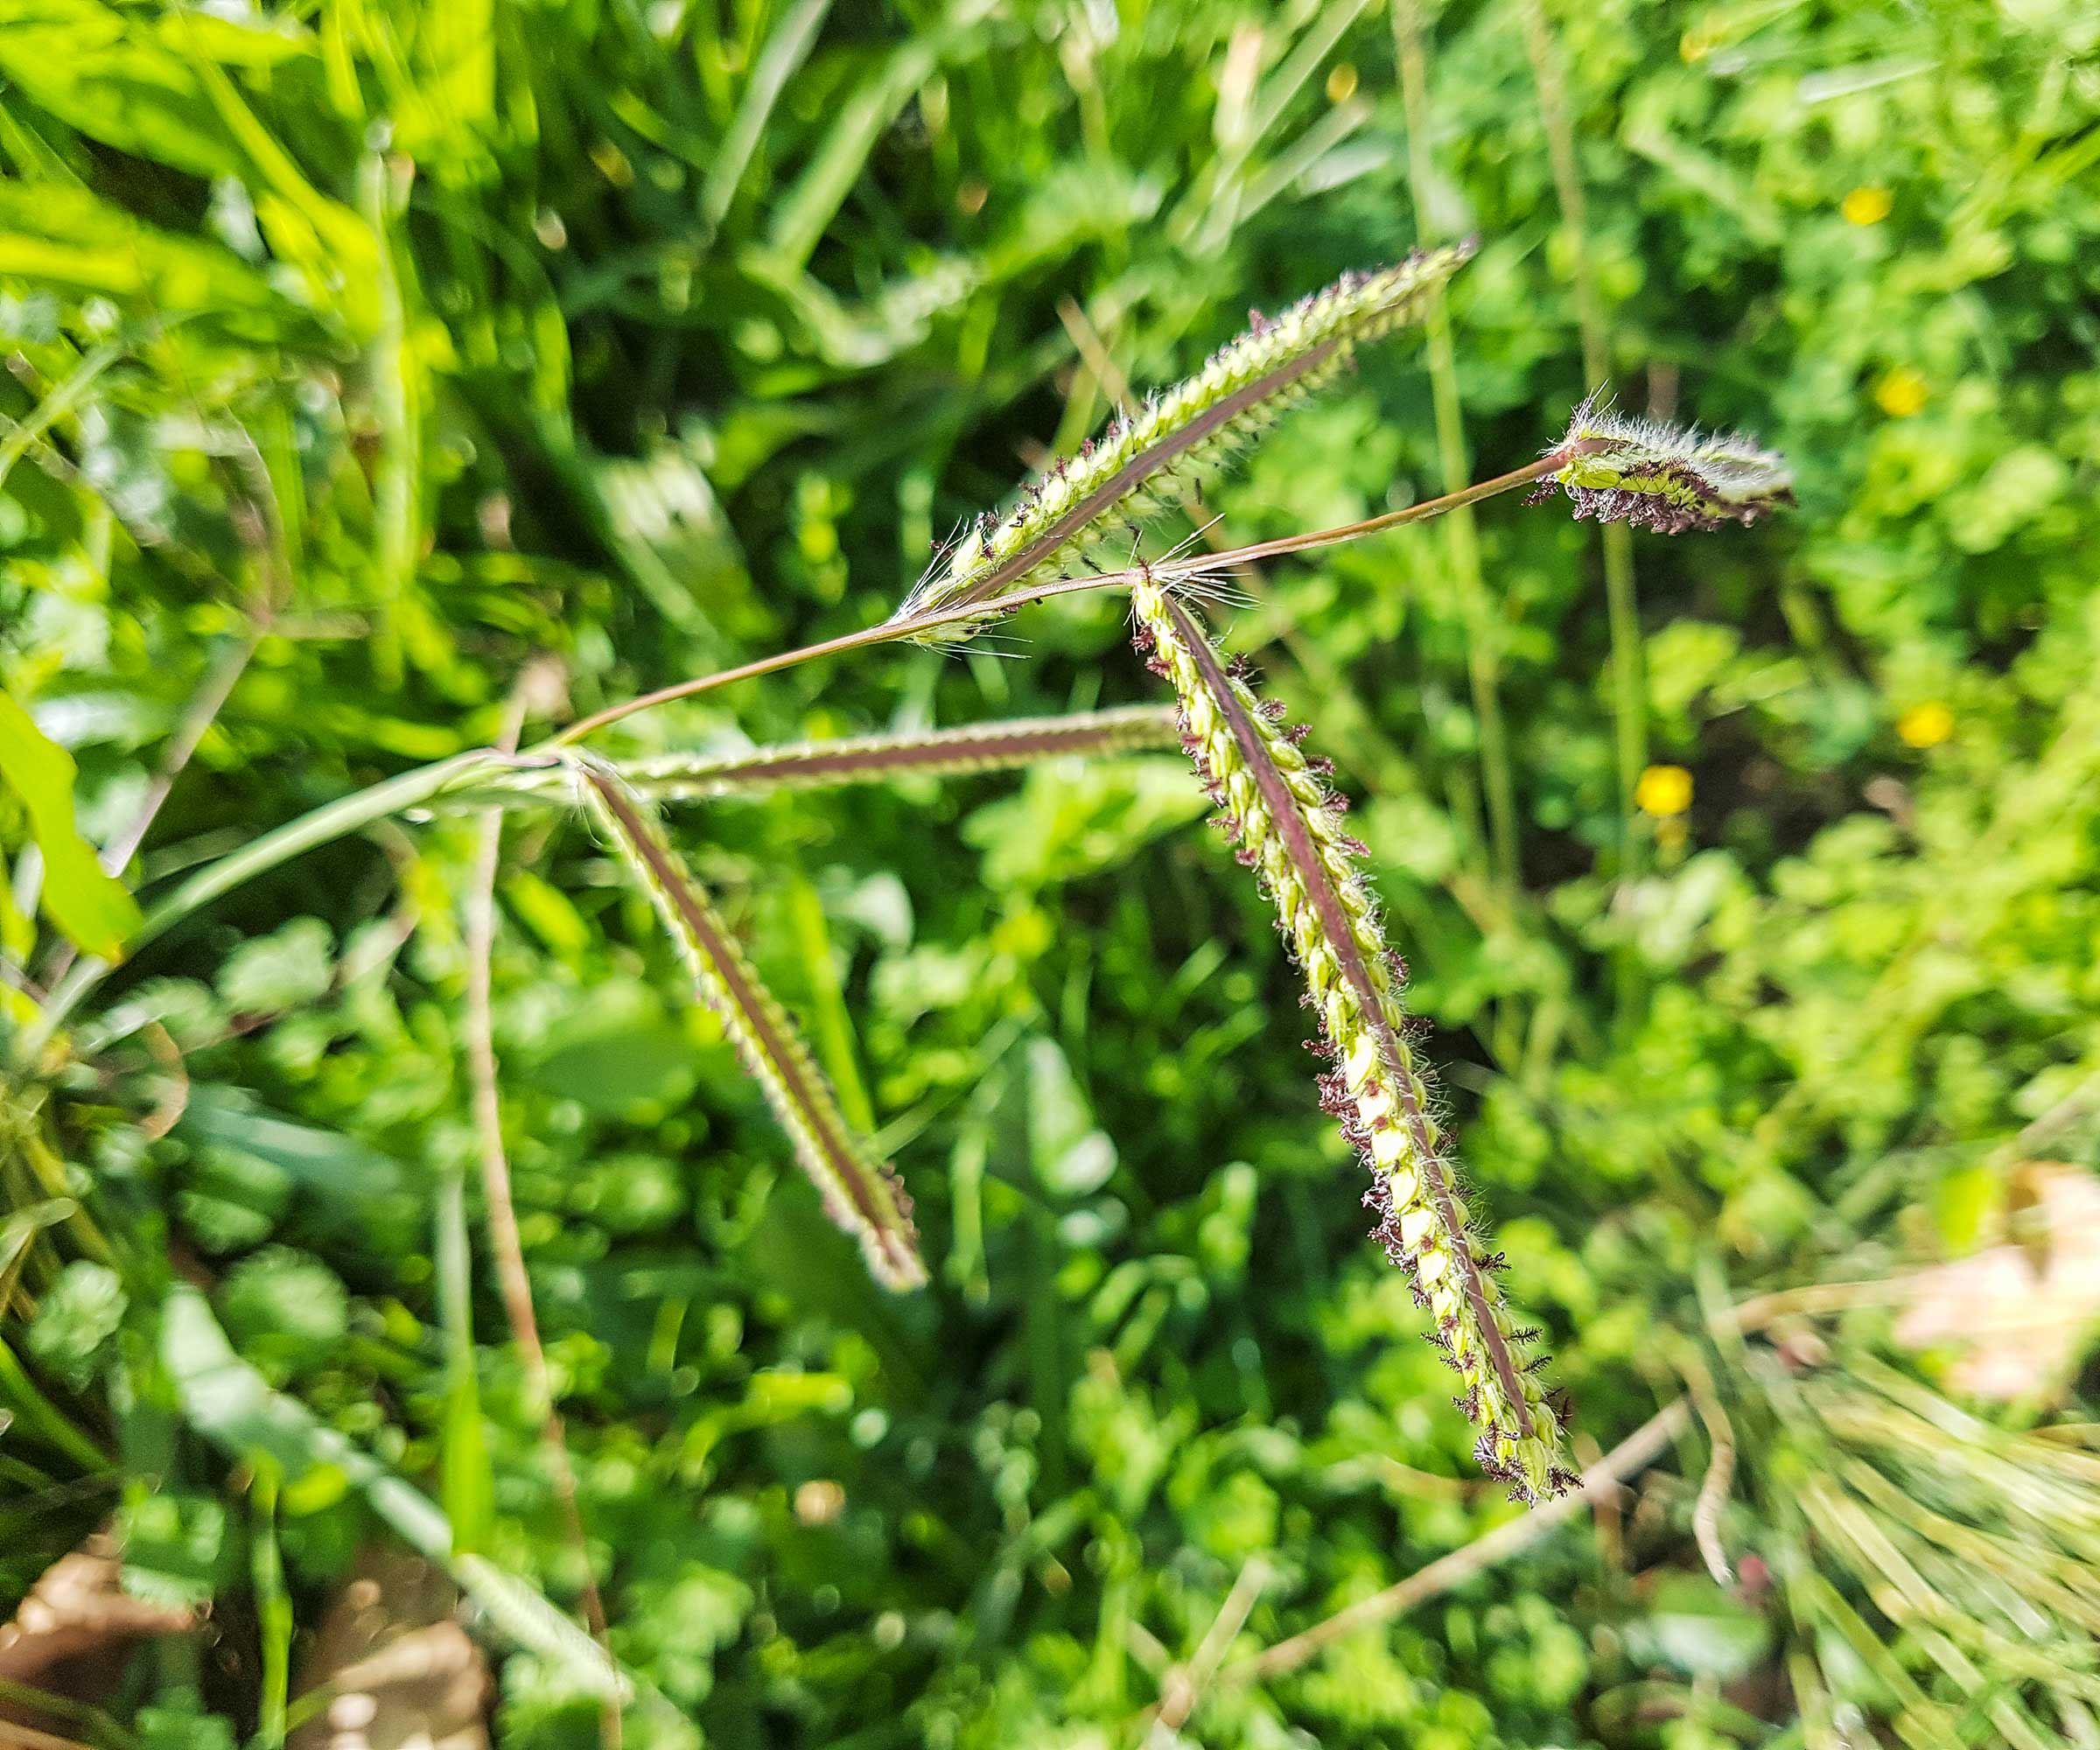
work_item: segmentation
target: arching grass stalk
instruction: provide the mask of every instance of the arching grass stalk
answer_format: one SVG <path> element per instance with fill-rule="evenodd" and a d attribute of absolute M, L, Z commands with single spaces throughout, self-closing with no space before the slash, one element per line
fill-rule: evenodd
<path fill-rule="evenodd" d="M 976 626 L 1058 596 L 1130 585 L 1142 574 L 1132 569 L 1046 582 L 987 602 L 934 608 L 906 620 L 899 619 L 686 680 L 606 706 L 515 757 L 483 747 L 403 773 L 312 810 L 195 872 L 147 911 L 143 925 L 125 944 L 128 956 L 217 900 L 300 854 L 360 831 L 380 819 L 427 806 L 449 791 L 471 791 L 522 766 L 548 766 L 552 754 L 638 712 L 833 656 L 908 640 L 952 626 Z M 1236 564 L 1340 543 L 1445 514 L 1457 503 L 1472 503 L 1559 475 L 1570 458 L 1558 448 L 1536 462 L 1466 489 L 1351 524 L 1182 560 L 1142 573 L 1165 579 L 1187 579 L 1228 572 Z M 112 969 L 113 962 L 85 958 L 74 965 L 21 1039 L 20 1054 L 31 1061 Z"/>
<path fill-rule="evenodd" d="M 606 761 L 579 752 L 566 757 L 590 811 L 645 890 L 693 973 L 699 998 L 719 1018 L 746 1069 L 758 1082 L 835 1223 L 858 1238 L 875 1278 L 894 1291 L 915 1288 L 927 1280 L 907 1194 L 891 1166 L 845 1120 L 832 1090 L 786 1012 L 759 977 L 712 906 L 708 894 L 663 834 L 652 809 Z"/>
<path fill-rule="evenodd" d="M 930 607 L 909 618 L 894 616 L 875 626 L 669 685 L 605 708 L 578 721 L 528 754 L 573 744 L 629 716 L 661 705 L 802 665 L 811 661 L 901 640 L 952 642 L 973 635 L 991 623 L 1027 606 L 1061 596 L 1130 585 L 1142 576 L 1179 580 L 1227 575 L 1241 564 L 1347 542 L 1444 515 L 1460 505 L 1471 504 L 1558 475 L 1570 458 L 1558 448 L 1533 463 L 1484 482 L 1357 522 L 1166 563 L 1041 582 L 990 599 Z"/>
<path fill-rule="evenodd" d="M 1498 1260 L 1475 1232 L 1452 1174 L 1423 1069 L 1411 1047 L 1399 989 L 1404 971 L 1385 945 L 1372 896 L 1356 865 L 1364 850 L 1340 826 L 1340 800 L 1322 781 L 1328 766 L 1299 751 L 1299 732 L 1279 726 L 1280 709 L 1256 699 L 1241 665 L 1222 662 L 1197 618 L 1159 579 L 1142 578 L 1130 592 L 1139 647 L 1177 693 L 1189 752 L 1222 809 L 1242 861 L 1256 870 L 1304 976 L 1334 1069 L 1320 1079 L 1321 1100 L 1362 1154 L 1375 1181 L 1367 1200 L 1380 1214 L 1378 1235 L 1395 1260 L 1410 1270 L 1418 1298 L 1436 1318 L 1434 1339 L 1466 1388 L 1456 1403 L 1483 1430 L 1475 1453 L 1484 1470 L 1511 1483 L 1515 1497 L 1529 1502 L 1555 1494 L 1574 1480 L 1561 1462 L 1562 1405 L 1549 1400 L 1522 1347 L 1536 1334 L 1515 1328 L 1494 1275 Z"/>

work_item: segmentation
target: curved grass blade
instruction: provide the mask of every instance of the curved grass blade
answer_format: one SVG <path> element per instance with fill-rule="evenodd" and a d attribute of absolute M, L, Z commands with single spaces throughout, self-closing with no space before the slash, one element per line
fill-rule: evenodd
<path fill-rule="evenodd" d="M 1180 704 L 1186 746 L 1225 815 L 1242 862 L 1256 871 L 1303 972 L 1334 1069 L 1320 1079 L 1322 1102 L 1357 1146 L 1375 1180 L 1366 1200 L 1381 1214 L 1378 1234 L 1393 1259 L 1410 1271 L 1418 1299 L 1436 1317 L 1435 1340 L 1466 1386 L 1457 1404 L 1482 1430 L 1476 1459 L 1527 1502 L 1558 1493 L 1573 1480 L 1560 1460 L 1561 1416 L 1521 1350 L 1532 1334 L 1516 1330 L 1494 1273 L 1498 1262 L 1479 1234 L 1455 1186 L 1442 1131 L 1431 1110 L 1427 1071 L 1411 1047 L 1399 989 L 1404 974 L 1385 944 L 1369 889 L 1355 865 L 1363 850 L 1339 825 L 1340 799 L 1325 787 L 1326 761 L 1309 760 L 1244 681 L 1242 664 L 1222 662 L 1197 618 L 1156 580 L 1144 578 L 1131 592 L 1139 642 L 1155 671 L 1172 682 Z"/>
<path fill-rule="evenodd" d="M 928 1275 L 920 1255 L 910 1199 L 892 1170 L 845 1121 L 833 1092 L 784 1010 L 761 981 L 715 911 L 705 891 L 662 833 L 651 807 L 611 766 L 589 755 L 568 756 L 592 813 L 640 882 L 693 972 L 701 1000 L 719 1017 L 746 1067 L 759 1083 L 835 1223 L 859 1241 L 872 1274 L 886 1286 L 900 1291 L 923 1285 Z"/>
<path fill-rule="evenodd" d="M 1410 256 L 1395 267 L 1348 275 L 1272 320 L 1256 315 L 1250 330 L 1214 354 L 1200 372 L 1116 420 L 1103 435 L 1031 484 L 1004 519 L 984 518 L 942 556 L 893 617 L 897 621 L 1017 592 L 1119 528 L 1135 526 L 1177 503 L 1182 493 L 1257 440 L 1286 410 L 1338 377 L 1360 343 L 1376 340 L 1418 318 L 1431 297 L 1475 251 L 1469 242 Z M 952 643 L 971 639 L 990 622 L 990 616 L 943 625 L 921 634 L 920 642 Z"/>
<path fill-rule="evenodd" d="M 319 1485 L 331 1472 L 359 1490 L 381 1520 L 425 1558 L 445 1568 L 492 1624 L 510 1640 L 562 1668 L 579 1690 L 622 1703 L 634 1697 L 635 1686 L 586 1633 L 554 1606 L 529 1581 L 480 1557 L 455 1553 L 452 1524 L 439 1507 L 413 1485 L 316 1418 L 302 1403 L 271 1388 L 261 1374 L 235 1353 L 202 1293 L 186 1283 L 171 1286 L 162 1306 L 160 1354 L 186 1421 L 235 1462 L 275 1464 L 288 1488 L 309 1479 Z"/>

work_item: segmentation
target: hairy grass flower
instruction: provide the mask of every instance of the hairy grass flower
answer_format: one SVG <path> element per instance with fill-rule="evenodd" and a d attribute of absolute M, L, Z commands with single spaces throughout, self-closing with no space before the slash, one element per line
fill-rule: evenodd
<path fill-rule="evenodd" d="M 1385 944 L 1370 890 L 1355 865 L 1363 850 L 1340 825 L 1340 799 L 1325 786 L 1326 762 L 1310 758 L 1246 682 L 1242 663 L 1222 661 L 1195 613 L 1149 574 L 1132 588 L 1138 644 L 1178 695 L 1186 747 L 1221 808 L 1242 861 L 1256 870 L 1303 974 L 1334 1069 L 1320 1078 L 1321 1100 L 1360 1151 L 1375 1180 L 1366 1200 L 1380 1214 L 1377 1234 L 1396 1262 L 1410 1270 L 1417 1298 L 1436 1318 L 1434 1339 L 1465 1386 L 1456 1403 L 1481 1429 L 1477 1460 L 1527 1502 L 1557 1493 L 1572 1480 L 1561 1463 L 1562 1405 L 1542 1387 L 1523 1348 L 1536 1334 L 1515 1328 L 1494 1273 L 1500 1262 L 1480 1236 L 1460 1193 L 1400 997 L 1404 973 Z"/>
<path fill-rule="evenodd" d="M 888 1288 L 906 1291 L 927 1281 L 908 1195 L 893 1170 L 845 1120 L 832 1089 L 781 1005 L 767 989 L 713 907 L 707 892 L 662 832 L 653 809 L 607 762 L 581 752 L 564 756 L 591 813 L 641 884 L 693 973 L 700 998 L 719 1018 L 746 1069 L 756 1079 L 835 1223 L 859 1241 L 872 1274 Z"/>
<path fill-rule="evenodd" d="M 1739 432 L 1703 436 L 1695 429 L 1614 414 L 1594 394 L 1576 409 L 1566 435 L 1556 450 L 1568 458 L 1564 465 L 1531 494 L 1526 502 L 1539 502 L 1558 485 L 1574 502 L 1576 518 L 1628 522 L 1663 535 L 1716 528 L 1730 522 L 1752 524 L 1793 499 L 1791 475 L 1782 458 Z"/>
<path fill-rule="evenodd" d="M 1136 526 L 1177 503 L 1183 489 L 1213 473 L 1264 435 L 1284 411 L 1338 377 L 1359 346 L 1419 318 L 1431 297 L 1475 251 L 1469 242 L 1411 255 L 1396 266 L 1346 276 L 1272 319 L 1256 315 L 1249 330 L 1213 355 L 1201 371 L 1117 419 L 1102 436 L 1032 483 L 1004 518 L 984 517 L 942 553 L 893 617 L 899 621 L 1015 592 L 1082 556 L 1106 534 Z M 948 623 L 920 634 L 929 643 L 962 642 L 985 628 L 989 617 Z"/>

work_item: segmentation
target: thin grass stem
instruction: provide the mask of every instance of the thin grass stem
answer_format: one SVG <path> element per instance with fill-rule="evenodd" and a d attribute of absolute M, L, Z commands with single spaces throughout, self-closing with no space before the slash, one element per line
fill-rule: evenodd
<path fill-rule="evenodd" d="M 1513 773 L 1499 694 L 1500 654 L 1480 556 L 1477 529 L 1468 503 L 1458 506 L 1445 527 L 1449 562 L 1466 627 L 1468 682 L 1480 735 L 1480 769 L 1493 868 L 1506 893 L 1515 894 L 1520 879 L 1517 823 Z M 1431 146 L 1426 59 L 1418 0 L 1395 0 L 1392 22 L 1409 143 L 1410 184 L 1418 230 L 1425 241 L 1430 237 L 1433 166 Z M 1424 318 L 1440 466 L 1447 494 L 1459 494 L 1469 473 L 1455 354 L 1442 286 L 1431 290 Z"/>
<path fill-rule="evenodd" d="M 1222 573 L 1240 564 L 1345 542 L 1446 514 L 1452 510 L 1535 482 L 1566 466 L 1565 452 L 1558 452 L 1493 480 L 1358 522 L 1158 565 L 1051 581 L 991 600 L 932 609 L 910 620 L 893 620 L 668 686 L 603 709 L 579 720 L 528 752 L 536 753 L 572 744 L 639 711 L 817 660 L 902 640 L 990 612 L 1003 612 L 1062 596 L 1132 584 L 1146 575 L 1165 581 Z"/>
<path fill-rule="evenodd" d="M 255 1745 L 263 1750 L 284 1744 L 286 1736 L 290 1652 L 295 1624 L 293 1606 L 287 1590 L 276 1528 L 280 1476 L 275 1466 L 266 1462 L 257 1464 L 249 1490 L 251 1576 L 255 1592 L 260 1652 L 260 1694 Z"/>
<path fill-rule="evenodd" d="M 1608 337 L 1589 255 L 1586 203 L 1559 57 L 1544 0 L 1522 0 L 1521 14 L 1564 234 L 1567 238 L 1586 391 L 1596 391 L 1610 375 Z M 1647 761 L 1646 686 L 1630 528 L 1607 522 L 1601 533 L 1606 592 L 1620 825 L 1620 879 L 1637 873 L 1642 843 L 1634 830 L 1634 789 Z"/>
<path fill-rule="evenodd" d="M 1222 1688 L 1265 1682 L 1306 1665 L 1335 1642 L 1365 1628 L 1386 1623 L 1473 1578 L 1543 1539 L 1549 1532 L 1606 1496 L 1662 1455 L 1688 1422 L 1689 1406 L 1681 1398 L 1670 1404 L 1586 1470 L 1579 1485 L 1522 1517 L 1507 1522 L 1400 1581 L 1348 1606 L 1311 1628 L 1225 1667 L 1214 1682 Z"/>
<path fill-rule="evenodd" d="M 592 1636 L 611 1658 L 606 1612 L 591 1563 L 564 1422 L 554 1399 L 516 1216 L 502 1129 L 501 1102 L 493 1027 L 493 953 L 496 919 L 494 890 L 500 858 L 503 813 L 492 807 L 482 813 L 464 910 L 467 982 L 464 1024 L 473 1116 L 490 1244 L 510 1330 L 523 1366 L 528 1395 L 542 1420 L 542 1439 L 550 1460 L 556 1499 L 566 1538 L 579 1558 L 584 1615 Z M 498 749 L 514 749 L 524 720 L 527 682 L 521 682 L 512 697 Z M 618 1750 L 622 1736 L 619 1700 L 609 1694 L 600 1700 L 600 1740 L 606 1750 Z M 472 1365 L 470 1332 L 466 1364 Z"/>

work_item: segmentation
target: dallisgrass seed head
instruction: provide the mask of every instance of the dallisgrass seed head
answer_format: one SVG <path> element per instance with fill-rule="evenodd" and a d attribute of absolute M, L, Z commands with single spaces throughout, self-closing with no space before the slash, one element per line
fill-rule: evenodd
<path fill-rule="evenodd" d="M 1783 458 L 1739 432 L 1703 437 L 1697 430 L 1612 413 L 1599 393 L 1577 407 L 1566 436 L 1556 449 L 1568 454 L 1567 464 L 1531 494 L 1526 501 L 1539 502 L 1560 486 L 1574 503 L 1577 519 L 1622 521 L 1663 535 L 1717 528 L 1729 522 L 1751 524 L 1794 500 L 1791 476 Z"/>
<path fill-rule="evenodd" d="M 718 1015 L 746 1067 L 759 1083 L 834 1222 L 860 1242 L 872 1272 L 885 1286 L 901 1292 L 926 1282 L 909 1197 L 892 1169 L 844 1118 L 832 1089 L 788 1018 L 724 925 L 704 889 L 664 835 L 653 809 L 606 761 L 573 752 L 564 757 L 592 816 L 642 886 L 693 972 L 700 999 Z"/>
<path fill-rule="evenodd" d="M 1475 251 L 1471 241 L 1412 255 L 1394 267 L 1349 274 L 1272 319 L 1256 314 L 1248 331 L 1213 355 L 1201 371 L 1115 421 L 1106 432 L 1031 484 L 1004 518 L 982 518 L 942 553 L 893 618 L 899 621 L 1015 593 L 1082 557 L 1104 536 L 1134 527 L 1174 505 L 1186 487 L 1199 484 L 1258 439 L 1290 408 L 1340 375 L 1356 347 L 1420 318 L 1432 295 Z M 921 642 L 965 642 L 996 616 L 943 623 L 920 634 Z"/>
<path fill-rule="evenodd" d="M 1535 1333 L 1515 1329 L 1494 1274 L 1501 1262 L 1478 1234 L 1457 1187 L 1399 994 L 1404 974 L 1384 942 L 1371 894 L 1356 865 L 1363 850 L 1340 826 L 1342 800 L 1323 782 L 1327 765 L 1300 752 L 1299 732 L 1279 725 L 1279 709 L 1257 699 L 1245 680 L 1243 663 L 1222 661 L 1194 612 L 1148 574 L 1131 591 L 1138 646 L 1178 696 L 1186 746 L 1223 813 L 1241 861 L 1256 871 L 1302 973 L 1334 1069 L 1320 1079 L 1323 1106 L 1340 1119 L 1374 1177 L 1366 1201 L 1379 1214 L 1376 1233 L 1392 1258 L 1410 1272 L 1418 1299 L 1436 1319 L 1432 1338 L 1464 1384 L 1455 1402 L 1482 1430 L 1475 1454 L 1486 1472 L 1511 1484 L 1514 1497 L 1530 1502 L 1558 1493 L 1574 1479 L 1562 1466 L 1561 1437 L 1565 1405 L 1536 1378 L 1544 1361 L 1522 1354 Z"/>

